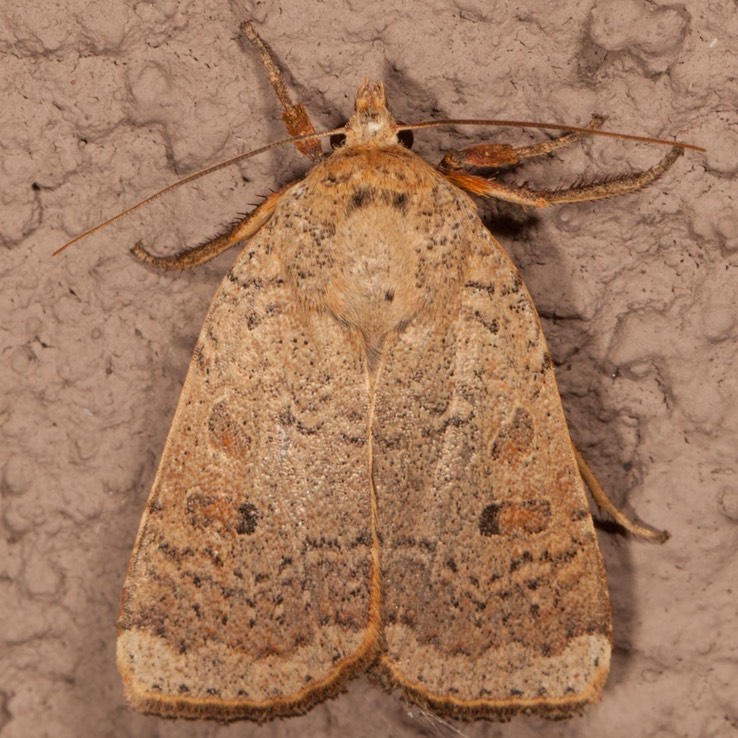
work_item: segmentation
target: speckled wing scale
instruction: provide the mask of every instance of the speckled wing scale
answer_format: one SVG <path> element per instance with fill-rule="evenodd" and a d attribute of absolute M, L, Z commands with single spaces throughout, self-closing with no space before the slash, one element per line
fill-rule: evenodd
<path fill-rule="evenodd" d="M 208 258 L 240 239 L 249 241 L 216 295 L 201 333 L 132 554 L 119 622 L 118 661 L 128 699 L 139 710 L 165 716 L 262 719 L 300 713 L 342 689 L 347 679 L 365 669 L 386 687 L 439 713 L 462 718 L 505 718 L 519 711 L 563 717 L 598 699 L 609 669 L 610 609 L 601 557 L 538 316 L 514 265 L 484 227 L 469 196 L 458 187 L 533 204 L 588 199 L 640 188 L 671 165 L 678 151 L 638 177 L 540 194 L 495 184 L 461 171 L 438 171 L 399 144 L 381 83 L 361 86 L 343 147 L 319 162 L 304 178 L 268 199 L 251 217 L 202 247 Z M 304 109 L 291 105 L 275 63 L 248 23 L 243 30 L 259 51 L 282 103 L 291 134 L 313 131 Z M 470 161 L 516 154 L 511 148 L 480 146 L 443 161 Z M 204 259 L 191 252 L 168 262 L 185 266 Z M 153 264 L 161 261 L 139 248 L 137 254 Z M 528 148 L 544 154 L 561 143 Z M 304 145 L 304 153 L 319 159 L 315 145 Z"/>

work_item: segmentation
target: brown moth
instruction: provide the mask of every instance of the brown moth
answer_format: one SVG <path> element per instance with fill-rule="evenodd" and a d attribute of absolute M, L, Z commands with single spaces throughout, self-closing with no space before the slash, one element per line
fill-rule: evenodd
<path fill-rule="evenodd" d="M 274 60 L 249 23 L 242 30 L 257 50 L 284 108 L 284 117 L 299 150 L 318 161 L 304 178 L 283 188 L 227 233 L 187 253 L 160 259 L 136 246 L 138 257 L 159 267 L 177 268 L 203 262 L 242 240 L 248 243 L 217 292 L 203 326 L 138 534 L 124 589 L 118 636 L 118 666 L 132 707 L 163 716 L 261 720 L 297 714 L 341 691 L 349 678 L 365 670 L 409 701 L 457 718 L 505 718 L 520 711 L 563 717 L 598 699 L 608 674 L 611 644 L 610 603 L 583 478 L 599 502 L 633 533 L 664 539 L 629 522 L 609 502 L 571 442 L 539 318 L 515 266 L 481 221 L 469 192 L 535 206 L 595 199 L 640 189 L 665 171 L 683 151 L 677 144 L 657 166 L 639 174 L 553 192 L 506 185 L 468 172 L 475 167 L 507 166 L 570 143 L 578 133 L 519 149 L 497 144 L 450 152 L 436 169 L 397 142 L 401 129 L 387 110 L 383 85 L 367 82 L 359 88 L 343 146 L 324 158 L 304 107 L 292 104 Z"/>

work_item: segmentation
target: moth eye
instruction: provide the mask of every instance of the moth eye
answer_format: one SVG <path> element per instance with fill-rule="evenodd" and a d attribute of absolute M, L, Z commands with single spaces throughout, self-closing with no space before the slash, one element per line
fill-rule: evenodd
<path fill-rule="evenodd" d="M 479 520 L 479 531 L 482 536 L 489 537 L 497 535 L 516 536 L 525 536 L 540 533 L 548 527 L 551 515 L 551 507 L 548 500 L 534 500 L 509 501 L 489 504 L 482 510 Z"/>
<path fill-rule="evenodd" d="M 252 503 L 246 502 L 239 506 L 238 511 L 238 521 L 236 525 L 236 533 L 249 535 L 254 533 L 256 529 L 259 517 L 258 510 Z"/>
<path fill-rule="evenodd" d="M 398 142 L 403 146 L 408 149 L 412 148 L 414 142 L 414 138 L 413 134 L 411 130 L 401 130 L 397 132 Z"/>
<path fill-rule="evenodd" d="M 331 147 L 333 150 L 340 148 L 345 145 L 346 138 L 345 134 L 333 134 L 329 139 Z"/>

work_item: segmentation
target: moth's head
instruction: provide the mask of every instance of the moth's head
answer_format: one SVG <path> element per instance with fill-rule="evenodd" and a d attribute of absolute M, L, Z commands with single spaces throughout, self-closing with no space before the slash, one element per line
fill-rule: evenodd
<path fill-rule="evenodd" d="M 387 108 L 384 87 L 382 83 L 377 83 L 366 80 L 358 89 L 355 102 L 355 111 L 346 125 L 346 145 L 351 146 L 373 142 L 381 145 L 388 144 L 394 144 L 398 142 L 396 131 L 397 124 Z"/>

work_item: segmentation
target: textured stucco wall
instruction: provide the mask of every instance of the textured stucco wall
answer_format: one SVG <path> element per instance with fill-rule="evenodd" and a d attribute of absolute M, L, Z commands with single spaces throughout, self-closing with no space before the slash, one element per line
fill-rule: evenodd
<path fill-rule="evenodd" d="M 629 0 L 357 2 L 217 2 L 210 0 L 147 3 L 62 0 L 51 4 L 6 0 L 0 10 L 1 285 L 0 366 L 0 734 L 4 738 L 102 736 L 466 735 L 471 736 L 727 736 L 738 732 L 738 633 L 735 550 L 738 527 L 736 334 L 738 270 L 738 22 L 734 3 Z M 655 186 L 624 198 L 533 213 L 507 207 L 491 226 L 518 263 L 544 319 L 573 435 L 613 496 L 644 521 L 670 529 L 674 539 L 662 547 L 600 533 L 614 607 L 614 663 L 601 705 L 564 724 L 521 718 L 509 724 L 444 724 L 359 679 L 345 695 L 300 718 L 258 726 L 169 722 L 133 714 L 124 704 L 114 659 L 115 623 L 129 552 L 202 318 L 232 255 L 182 275 L 152 273 L 129 256 L 128 247 L 139 238 L 166 251 L 199 242 L 306 166 L 284 148 L 191 187 L 52 259 L 49 254 L 65 240 L 187 172 L 285 135 L 259 63 L 236 43 L 238 22 L 253 18 L 290 75 L 318 126 L 339 125 L 350 111 L 355 89 L 365 76 L 385 80 L 392 109 L 400 120 L 445 116 L 493 116 L 585 123 L 593 111 L 605 114 L 609 129 L 688 140 L 708 147 L 707 155 L 688 154 Z M 548 186 L 649 164 L 663 151 L 613 142 L 590 142 L 530 167 L 522 177 Z M 441 146 L 462 140 L 447 133 L 418 134 L 416 149 L 436 159 Z M 495 140 L 530 141 L 525 133 L 494 131 Z"/>

